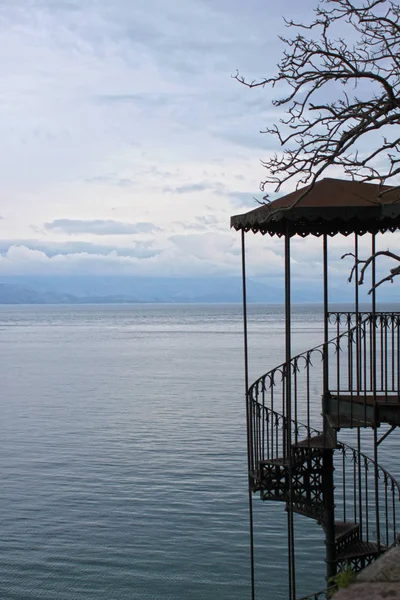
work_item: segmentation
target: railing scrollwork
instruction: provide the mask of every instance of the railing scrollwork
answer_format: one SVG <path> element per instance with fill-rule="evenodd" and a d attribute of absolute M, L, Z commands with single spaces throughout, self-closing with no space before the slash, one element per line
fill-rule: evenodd
<path fill-rule="evenodd" d="M 346 427 L 378 427 L 380 423 L 372 420 L 378 403 L 392 406 L 400 403 L 400 313 L 335 312 L 329 314 L 329 325 L 334 335 L 326 342 L 295 356 L 287 363 L 282 363 L 259 378 L 249 387 L 248 394 L 250 454 L 250 477 L 254 491 L 259 490 L 264 499 L 281 499 L 287 502 L 290 496 L 295 511 L 318 520 L 324 526 L 323 496 L 320 487 L 321 458 L 324 447 L 333 449 L 335 476 L 335 522 L 341 523 L 347 540 L 355 539 L 377 545 L 378 553 L 400 543 L 400 534 L 397 524 L 398 503 L 400 499 L 400 485 L 390 473 L 357 447 L 336 440 L 336 430 Z M 296 475 L 289 494 L 287 479 L 281 475 L 286 463 Z M 345 564 L 345 552 L 340 553 L 347 543 L 338 541 L 337 546 L 337 562 Z M 301 600 L 326 597 L 326 589 Z M 267 487 L 276 483 L 277 489 L 270 492 Z"/>

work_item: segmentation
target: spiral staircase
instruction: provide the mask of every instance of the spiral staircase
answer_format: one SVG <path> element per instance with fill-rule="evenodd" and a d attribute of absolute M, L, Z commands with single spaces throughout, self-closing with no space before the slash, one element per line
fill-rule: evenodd
<path fill-rule="evenodd" d="M 400 230 L 399 186 L 385 186 L 362 181 L 312 177 L 307 172 L 304 179 L 312 183 L 246 212 L 231 217 L 231 227 L 241 233 L 241 254 L 243 293 L 244 353 L 249 490 L 251 598 L 255 600 L 255 570 L 252 502 L 254 492 L 259 492 L 262 501 L 283 501 L 287 512 L 288 584 L 288 600 L 297 600 L 295 561 L 294 513 L 312 519 L 320 524 L 325 534 L 326 556 L 326 579 L 328 583 L 341 571 L 351 569 L 356 572 L 375 560 L 399 539 L 397 521 L 400 484 L 378 463 L 379 450 L 400 424 L 400 312 L 377 312 L 377 288 L 391 277 L 377 278 L 377 258 L 386 252 L 376 250 L 377 236 Z M 249 385 L 249 358 L 247 324 L 246 247 L 248 236 L 254 234 L 280 238 L 284 243 L 277 253 L 283 256 L 285 361 Z M 318 300 L 316 262 L 307 266 L 307 259 L 293 260 L 293 253 L 300 252 L 301 240 L 310 236 L 322 239 L 321 276 L 323 307 L 323 344 L 293 357 L 292 299 L 295 277 L 303 292 L 309 278 L 314 283 L 307 296 Z M 349 289 L 340 278 L 337 267 L 329 261 L 332 248 L 334 261 L 337 248 L 331 247 L 330 238 L 341 235 L 343 247 L 354 241 L 342 258 L 347 257 L 353 290 L 353 312 L 330 312 L 333 297 L 349 296 Z M 370 312 L 361 312 L 359 281 L 368 279 L 370 292 L 362 298 L 370 307 Z M 363 238 L 363 258 L 359 257 L 359 238 Z M 383 246 L 398 245 L 398 240 L 385 240 Z M 327 597 L 324 591 L 308 597 L 314 599 Z M 370 250 L 364 243 L 370 237 Z M 272 287 L 279 281 L 275 277 Z"/>
<path fill-rule="evenodd" d="M 393 476 L 377 463 L 378 448 L 400 424 L 400 313 L 377 312 L 371 313 L 341 312 L 328 314 L 332 336 L 330 340 L 297 356 L 273 369 L 255 381 L 248 389 L 249 478 L 251 492 L 259 492 L 262 501 L 282 501 L 287 511 L 316 521 L 325 532 L 327 549 L 326 561 L 331 563 L 329 574 L 350 568 L 356 573 L 372 562 L 398 541 L 397 516 L 400 486 Z M 362 433 L 369 435 L 373 458 L 362 452 Z M 326 591 L 306 597 L 323 598 Z M 346 439 L 346 443 L 337 439 L 339 430 Z M 347 438 L 355 439 L 353 445 L 347 444 Z"/>

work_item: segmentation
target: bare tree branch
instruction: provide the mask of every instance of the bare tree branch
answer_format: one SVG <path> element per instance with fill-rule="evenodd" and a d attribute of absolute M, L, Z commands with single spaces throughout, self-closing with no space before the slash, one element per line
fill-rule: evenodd
<path fill-rule="evenodd" d="M 377 251 L 365 260 L 357 259 L 354 253 L 346 253 L 340 258 L 343 259 L 348 256 L 351 256 L 356 260 L 350 272 L 348 282 L 351 282 L 356 271 L 359 265 L 363 265 L 359 274 L 358 284 L 361 285 L 364 283 L 365 273 L 366 270 L 373 261 L 379 256 L 386 256 L 400 262 L 400 256 L 388 250 L 384 251 Z M 393 282 L 393 278 L 398 275 L 400 275 L 400 266 L 390 269 L 389 274 L 380 280 L 369 289 L 368 294 L 387 281 Z"/>
<path fill-rule="evenodd" d="M 247 81 L 238 71 L 234 77 L 248 88 L 284 86 L 285 94 L 273 102 L 273 106 L 282 109 L 283 114 L 279 122 L 261 132 L 275 137 L 282 151 L 261 162 L 268 174 L 259 187 L 265 192 L 264 203 L 268 200 L 268 188 L 272 185 L 277 193 L 286 182 L 296 182 L 296 188 L 307 186 L 286 210 L 290 209 L 299 202 L 330 167 L 338 167 L 353 180 L 378 183 L 376 204 L 383 202 L 386 192 L 396 190 L 400 199 L 400 5 L 391 0 L 320 0 L 311 23 L 298 23 L 292 20 L 285 20 L 287 27 L 294 32 L 293 37 L 280 37 L 285 46 L 276 74 L 259 80 Z M 365 260 L 356 259 L 355 254 L 349 253 L 341 257 L 352 256 L 355 261 L 349 276 L 350 282 L 359 271 L 358 284 L 363 284 L 366 270 L 377 257 L 386 256 L 400 263 L 400 256 L 387 250 L 377 252 Z M 399 265 L 371 288 L 368 293 L 400 274 Z"/>
<path fill-rule="evenodd" d="M 249 88 L 282 85 L 286 86 L 286 94 L 272 103 L 276 107 L 281 107 L 286 113 L 278 123 L 263 132 L 276 138 L 282 151 L 262 162 L 268 174 L 260 187 L 266 193 L 271 184 L 277 192 L 285 182 L 294 181 L 296 186 L 313 185 L 331 166 L 338 166 L 353 180 L 372 182 L 382 185 L 392 181 L 397 188 L 395 179 L 400 173 L 400 138 L 394 125 L 400 125 L 400 5 L 388 0 L 366 0 L 358 6 L 354 0 L 322 0 L 315 11 L 315 18 L 309 25 L 286 20 L 287 27 L 296 32 L 293 38 L 281 38 L 286 47 L 278 67 L 278 74 L 256 81 L 247 81 L 238 71 L 234 77 Z M 337 38 L 337 31 L 347 31 L 350 35 Z"/>

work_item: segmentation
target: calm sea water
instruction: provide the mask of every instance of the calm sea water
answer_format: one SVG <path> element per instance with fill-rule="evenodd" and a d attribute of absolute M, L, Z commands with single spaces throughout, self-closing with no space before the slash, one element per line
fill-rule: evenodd
<path fill-rule="evenodd" d="M 6 600 L 241 600 L 249 598 L 249 565 L 242 324 L 240 306 L 131 305 L 127 306 L 48 306 L 0 308 L 1 421 L 0 456 L 0 598 Z M 286 514 L 282 506 L 255 501 L 256 539 L 256 571 L 258 598 L 286 598 Z M 283 312 L 280 306 L 251 306 L 250 311 L 250 351 L 251 379 L 262 374 L 283 360 Z M 297 517 L 296 530 L 299 594 L 323 588 L 323 535 L 316 523 Z M 321 310 L 313 306 L 297 307 L 294 316 L 294 351 L 306 349 L 322 340 Z"/>

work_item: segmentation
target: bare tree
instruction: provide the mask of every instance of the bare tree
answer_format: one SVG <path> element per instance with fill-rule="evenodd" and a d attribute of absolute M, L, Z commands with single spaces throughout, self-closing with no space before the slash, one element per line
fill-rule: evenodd
<path fill-rule="evenodd" d="M 285 21 L 288 27 L 297 33 L 293 38 L 280 37 L 286 46 L 276 75 L 256 81 L 248 81 L 237 72 L 235 78 L 249 88 L 271 86 L 287 87 L 286 95 L 272 102 L 274 106 L 282 109 L 284 115 L 278 123 L 262 132 L 276 137 L 283 151 L 262 162 L 268 173 L 260 188 L 265 194 L 264 201 L 268 202 L 267 188 L 271 184 L 277 192 L 285 182 L 294 181 L 297 187 L 304 185 L 309 186 L 289 209 L 303 198 L 327 169 L 333 166 L 339 167 L 353 180 L 378 183 L 377 204 L 388 189 L 398 188 L 400 201 L 400 127 L 400 6 L 389 0 L 359 0 L 359 5 L 353 0 L 322 0 L 315 11 L 315 19 L 309 24 L 297 23 L 292 20 Z M 384 255 L 400 262 L 400 256 L 387 250 L 378 252 L 365 260 L 358 260 L 351 271 L 349 281 L 354 275 L 357 265 L 362 264 L 358 283 L 363 284 L 365 271 L 375 258 Z M 394 267 L 374 288 L 400 274 L 400 267 Z"/>
<path fill-rule="evenodd" d="M 248 81 L 237 72 L 236 79 L 250 88 L 265 86 L 285 86 L 289 89 L 282 98 L 274 101 L 273 105 L 286 111 L 279 123 L 263 131 L 276 137 L 283 151 L 262 163 L 269 173 L 261 186 L 263 193 L 271 183 L 277 192 L 286 181 L 295 180 L 297 186 L 306 184 L 311 185 L 331 166 L 340 166 L 352 179 L 394 185 L 396 176 L 400 174 L 400 129 L 395 125 L 400 125 L 400 6 L 388 0 L 365 0 L 359 7 L 351 0 L 323 0 L 316 10 L 314 21 L 307 25 L 286 20 L 288 28 L 297 31 L 293 38 L 281 38 L 286 47 L 275 76 L 255 81 Z"/>

